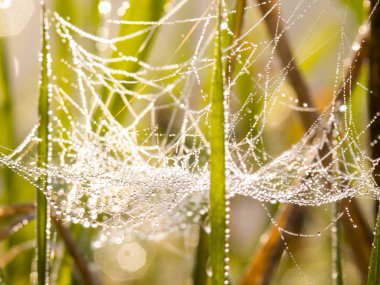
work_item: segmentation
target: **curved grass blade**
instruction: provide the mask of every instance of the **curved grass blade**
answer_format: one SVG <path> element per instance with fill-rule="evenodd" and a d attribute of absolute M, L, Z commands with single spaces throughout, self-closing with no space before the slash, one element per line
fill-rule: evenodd
<path fill-rule="evenodd" d="M 130 0 L 130 6 L 122 17 L 122 21 L 130 21 L 138 23 L 140 21 L 150 21 L 154 22 L 159 20 L 163 14 L 165 5 L 168 0 Z M 122 51 L 125 55 L 138 57 L 141 60 L 145 60 L 151 47 L 151 44 L 157 32 L 158 28 L 155 29 L 132 38 L 126 41 L 122 41 L 116 44 L 117 51 Z M 135 24 L 134 25 L 120 24 L 119 36 L 129 35 L 141 30 L 146 26 Z M 114 68 L 118 69 L 120 68 L 129 72 L 136 72 L 140 67 L 137 62 L 121 62 L 117 64 L 113 64 Z"/>
<path fill-rule="evenodd" d="M 165 5 L 168 0 L 134 0 L 130 2 L 130 6 L 122 17 L 122 21 L 131 21 L 135 22 L 142 21 L 158 21 L 163 14 Z M 159 28 L 156 28 L 151 31 L 126 41 L 122 41 L 116 44 L 117 51 L 120 51 L 126 56 L 132 56 L 137 57 L 140 61 L 144 61 L 147 57 Z M 123 121 L 126 115 L 125 104 L 120 96 L 114 96 L 110 102 L 109 109 L 119 122 Z M 112 68 L 124 70 L 132 73 L 138 71 L 140 65 L 136 62 L 121 62 L 112 65 Z M 140 25 L 129 25 L 121 24 L 119 34 L 121 36 L 132 34 L 142 29 L 144 27 Z M 131 90 L 135 89 L 136 84 L 128 86 Z M 116 51 L 114 56 L 118 56 Z"/>
<path fill-rule="evenodd" d="M 212 79 L 211 92 L 211 135 L 210 139 L 211 143 L 210 170 L 210 221 L 211 225 L 210 244 L 210 256 L 212 273 L 211 284 L 216 285 L 224 284 L 225 276 L 225 256 L 226 258 L 225 246 L 226 242 L 225 237 L 226 224 L 225 169 L 225 136 L 224 107 L 223 72 L 221 55 L 221 31 L 220 27 L 221 19 L 221 1 L 217 0 L 217 23 L 215 41 L 214 59 L 215 61 Z"/>
<path fill-rule="evenodd" d="M 38 136 L 40 139 L 38 146 L 38 167 L 45 168 L 48 162 L 49 156 L 49 141 L 48 137 L 49 131 L 49 107 L 50 103 L 49 96 L 50 96 L 49 85 L 50 59 L 48 49 L 48 25 L 45 5 L 42 3 L 42 40 L 41 63 L 40 85 L 38 110 L 39 118 Z M 37 219 L 37 263 L 38 285 L 46 285 L 48 281 L 48 256 L 47 235 L 48 231 L 47 227 L 49 219 L 47 198 L 41 190 L 37 189 L 37 211 L 36 215 Z M 46 192 L 48 191 L 48 177 L 44 174 L 38 181 L 41 188 Z"/>

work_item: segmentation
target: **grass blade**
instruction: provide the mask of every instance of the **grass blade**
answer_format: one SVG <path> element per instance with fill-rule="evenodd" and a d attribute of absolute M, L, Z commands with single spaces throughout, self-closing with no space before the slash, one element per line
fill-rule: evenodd
<path fill-rule="evenodd" d="M 210 221 L 211 225 L 210 244 L 210 256 L 212 273 L 211 284 L 216 285 L 224 284 L 225 277 L 224 274 L 225 259 L 226 255 L 225 250 L 226 211 L 225 184 L 225 156 L 224 103 L 223 72 L 221 54 L 221 32 L 220 28 L 221 18 L 221 3 L 220 0 L 217 3 L 217 25 L 216 29 L 214 59 L 215 61 L 212 79 L 211 92 L 211 139 L 210 174 Z"/>
<path fill-rule="evenodd" d="M 380 28 L 380 11 L 379 2 L 376 0 L 371 0 L 371 14 L 372 14 L 370 35 L 369 50 L 369 106 L 369 112 L 370 118 L 374 118 L 379 110 L 380 104 L 380 80 L 379 76 L 380 68 L 380 40 L 379 36 Z M 373 285 L 380 284 L 380 211 L 377 210 L 374 241 L 373 240 L 368 279 L 368 284 Z M 379 122 L 375 120 L 371 125 L 370 129 L 371 141 L 378 136 L 380 130 L 380 126 Z M 380 148 L 379 144 L 374 144 L 372 147 L 372 157 L 377 159 L 380 155 Z M 380 184 L 380 179 L 379 175 L 380 171 L 380 166 L 376 165 L 373 175 L 378 187 Z M 380 210 L 380 204 L 377 202 L 379 208 Z"/>
<path fill-rule="evenodd" d="M 48 26 L 45 6 L 42 4 L 42 41 L 41 64 L 40 84 L 38 112 L 39 116 L 39 122 L 38 135 L 40 139 L 38 146 L 38 167 L 45 168 L 48 162 L 49 156 L 49 142 L 48 138 L 49 130 L 49 83 L 50 61 L 48 49 L 48 44 L 47 40 L 48 36 Z M 38 284 L 41 285 L 45 285 L 48 281 L 48 261 L 47 231 L 48 219 L 49 219 L 47 198 L 41 190 L 37 189 L 37 215 L 37 262 Z M 46 193 L 48 189 L 48 177 L 45 175 L 39 179 L 39 184 L 43 189 Z"/>
<path fill-rule="evenodd" d="M 200 226 L 199 233 L 199 240 L 198 242 L 196 255 L 195 262 L 193 270 L 193 284 L 196 285 L 206 285 L 208 280 L 208 277 L 206 272 L 207 268 L 207 265 L 209 257 L 209 237 L 203 226 Z"/>
<path fill-rule="evenodd" d="M 2 267 L 0 265 L 0 285 L 7 285 L 9 284 L 4 271 Z"/>
<path fill-rule="evenodd" d="M 244 15 L 244 9 L 246 4 L 246 0 L 237 0 L 236 2 L 235 9 L 236 13 L 234 18 L 233 19 L 233 25 L 232 29 L 233 33 L 230 44 L 235 44 L 235 41 L 240 37 L 243 25 Z M 230 57 L 229 64 L 226 64 L 226 73 L 227 82 L 228 84 L 231 79 L 231 77 L 234 71 L 235 64 L 236 58 L 236 53 L 234 53 L 232 48 L 230 53 Z"/>
<path fill-rule="evenodd" d="M 12 99 L 13 92 L 12 83 L 12 71 L 10 59 L 11 52 L 8 52 L 6 38 L 0 38 L 0 145 L 12 149 L 16 146 L 15 132 L 16 128 L 14 117 L 14 103 Z M 0 187 L 2 195 L 0 195 L 0 201 L 2 205 L 10 205 L 22 202 L 29 201 L 34 198 L 32 187 L 28 184 L 17 177 L 17 174 L 10 169 L 1 167 L 0 172 L 2 182 Z M 21 259 L 17 259 L 4 269 L 6 275 L 10 284 L 27 284 L 29 280 L 28 276 L 19 274 L 19 272 L 27 272 L 30 268 L 30 264 L 33 258 L 33 254 L 29 252 Z M 4 243 L 4 251 L 9 250 L 15 245 L 26 240 L 34 238 L 34 232 L 29 230 L 28 226 L 19 231 L 16 235 L 11 235 Z"/>
<path fill-rule="evenodd" d="M 339 205 L 337 202 L 332 204 L 332 209 L 333 225 L 331 231 L 332 236 L 333 264 L 333 274 L 332 276 L 334 285 L 343 285 L 342 267 L 341 260 L 341 235 L 340 224 L 338 220 L 338 213 Z"/>
<path fill-rule="evenodd" d="M 10 76 L 10 70 L 8 62 L 8 56 L 5 38 L 0 38 L 0 123 L 0 145 L 8 148 L 12 148 L 15 146 L 14 131 L 14 122 L 12 114 L 12 106 Z M 1 175 L 3 179 L 3 195 L 1 195 L 1 203 L 4 204 L 9 205 L 18 201 L 18 191 L 13 191 L 15 182 L 14 181 L 14 173 L 8 168 L 1 168 Z M 16 242 L 12 238 L 7 242 L 9 247 Z"/>
<path fill-rule="evenodd" d="M 2 122 L 0 125 L 0 145 L 10 148 L 13 148 L 15 144 L 14 140 L 14 122 L 12 114 L 12 104 L 10 86 L 9 70 L 9 66 L 7 62 L 7 54 L 5 40 L 0 37 L 0 121 Z M 17 191 L 13 191 L 14 178 L 13 175 L 14 175 L 10 169 L 3 169 L 2 172 L 4 176 L 4 185 L 6 189 L 6 201 L 1 201 L 10 204 L 17 202 Z"/>
<path fill-rule="evenodd" d="M 161 17 L 164 11 L 164 7 L 167 0 L 134 0 L 130 2 L 130 6 L 122 17 L 122 20 L 127 21 L 132 21 L 136 22 L 143 21 L 158 21 Z M 151 47 L 152 42 L 158 29 L 157 27 L 156 29 L 125 41 L 122 41 L 116 44 L 117 50 L 122 51 L 125 55 L 138 57 L 141 60 L 145 60 Z M 123 36 L 135 33 L 146 27 L 139 25 L 130 25 L 122 24 L 120 27 L 119 36 Z M 136 72 L 140 67 L 137 62 L 121 62 L 118 64 L 113 64 L 113 68 L 120 68 L 128 71 L 129 72 Z"/>
<path fill-rule="evenodd" d="M 136 22 L 141 21 L 158 21 L 161 17 L 164 11 L 164 8 L 167 0 L 134 0 L 130 2 L 130 6 L 126 12 L 122 17 L 122 20 L 127 21 L 132 21 Z M 135 56 L 141 61 L 146 60 L 158 29 L 158 28 L 133 38 L 127 41 L 120 42 L 116 45 L 117 51 L 120 51 L 126 56 Z M 118 121 L 122 122 L 126 115 L 125 104 L 120 96 L 114 96 L 109 106 L 111 113 L 115 115 Z M 113 64 L 111 68 L 120 69 L 132 73 L 138 71 L 140 65 L 136 62 L 121 62 L 117 64 Z M 141 30 L 144 26 L 136 25 L 120 25 L 119 35 L 124 36 Z M 133 85 L 128 88 L 133 89 L 137 86 Z M 118 56 L 116 51 L 114 56 Z"/>
<path fill-rule="evenodd" d="M 193 276 L 194 284 L 199 285 L 203 285 L 207 283 L 208 278 L 206 273 L 206 269 L 209 256 L 209 250 L 208 246 L 209 242 L 209 237 L 204 228 L 201 225 L 199 232 L 199 239 L 197 248 L 196 261 L 194 267 Z M 237 11 L 233 20 L 233 25 L 232 29 L 233 31 L 233 35 L 231 39 L 231 44 L 238 38 L 240 37 L 243 24 L 244 9 L 245 5 L 245 0 L 237 0 L 235 8 L 236 12 Z M 233 73 L 236 59 L 236 55 L 231 52 L 230 57 L 229 64 L 226 64 L 226 68 L 225 72 L 227 80 L 229 80 Z"/>
<path fill-rule="evenodd" d="M 283 236 L 279 228 L 282 228 L 292 232 L 299 232 L 304 223 L 305 215 L 301 214 L 302 208 L 294 205 L 292 205 L 280 209 L 276 217 L 276 226 L 271 226 L 263 236 L 265 237 L 257 252 L 252 259 L 239 285 L 259 285 L 270 284 L 272 277 L 284 250 L 286 246 Z M 287 238 L 286 242 L 290 242 L 290 238 Z"/>
<path fill-rule="evenodd" d="M 380 211 L 378 211 L 377 218 L 376 217 L 375 233 L 374 240 L 372 246 L 372 250 L 371 255 L 369 272 L 368 279 L 368 285 L 375 285 L 380 284 Z"/>

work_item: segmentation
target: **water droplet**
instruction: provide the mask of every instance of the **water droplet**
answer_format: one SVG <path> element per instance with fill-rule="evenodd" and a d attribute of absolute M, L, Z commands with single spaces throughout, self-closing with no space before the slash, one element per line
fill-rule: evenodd
<path fill-rule="evenodd" d="M 4 9 L 4 10 L 10 7 L 12 3 L 12 1 L 10 0 L 0 0 L 0 9 Z"/>
<path fill-rule="evenodd" d="M 358 42 L 354 42 L 352 46 L 352 50 L 354 51 L 358 51 L 360 48 L 360 43 Z"/>
<path fill-rule="evenodd" d="M 124 1 L 117 11 L 117 15 L 120 17 L 124 16 L 124 14 L 126 13 L 126 9 L 127 11 L 130 7 L 130 2 L 128 1 Z"/>
<path fill-rule="evenodd" d="M 111 12 L 112 6 L 110 2 L 106 0 L 101 0 L 103 1 L 100 1 L 98 5 L 98 9 L 100 13 L 106 15 L 104 14 L 109 14 Z"/>
<path fill-rule="evenodd" d="M 345 104 L 341 105 L 340 105 L 338 110 L 340 111 L 338 112 L 345 112 L 347 109 L 347 105 L 343 105 Z"/>
<path fill-rule="evenodd" d="M 221 31 L 222 30 L 226 30 L 228 27 L 228 23 L 226 22 L 222 22 L 220 26 Z"/>

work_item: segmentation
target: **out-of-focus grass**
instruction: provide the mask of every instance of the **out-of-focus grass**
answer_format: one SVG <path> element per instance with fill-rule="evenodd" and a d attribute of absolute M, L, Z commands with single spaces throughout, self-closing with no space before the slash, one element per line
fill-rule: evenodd
<path fill-rule="evenodd" d="M 58 12 L 63 18 L 69 18 L 72 23 L 83 28 L 87 31 L 96 35 L 102 22 L 102 15 L 99 13 L 98 8 L 99 1 L 81 2 L 71 0 L 63 1 L 57 0 L 53 2 L 54 6 L 54 10 Z M 81 280 L 77 275 L 78 271 L 73 269 L 75 265 L 72 257 L 65 246 L 61 244 L 62 252 L 57 261 L 59 264 L 56 283 L 58 285 L 80 284 Z M 58 77 L 62 76 L 66 77 L 69 81 L 76 79 L 71 77 L 73 75 L 63 71 L 66 69 L 59 66 L 63 64 L 60 60 L 70 58 L 70 53 L 69 48 L 66 44 L 52 40 L 51 45 L 54 46 L 54 51 L 52 54 L 54 65 L 52 66 L 54 74 Z M 90 248 L 90 242 L 93 232 L 87 229 L 86 240 L 79 238 L 84 234 L 84 230 L 81 225 L 77 225 L 71 224 L 69 229 L 79 248 L 87 255 L 91 255 Z M 64 114 L 60 118 L 61 122 L 68 128 L 70 128 L 70 122 Z M 88 48 L 96 54 L 96 47 L 94 44 Z M 61 240 L 58 236 L 57 242 L 61 242 Z M 69 109 L 70 109 L 70 106 L 65 106 Z M 58 37 L 54 39 L 58 41 Z"/>
<path fill-rule="evenodd" d="M 209 260 L 209 234 L 202 225 L 201 227 L 200 225 L 198 240 L 197 250 L 195 256 L 193 271 L 193 284 L 196 285 L 206 285 L 208 281 L 207 269 L 207 265 Z"/>
<path fill-rule="evenodd" d="M 201 226 L 199 230 L 199 238 L 196 255 L 193 273 L 193 284 L 200 285 L 207 284 L 208 278 L 207 274 L 206 274 L 208 258 L 209 258 L 209 244 L 210 242 L 208 234 L 202 226 Z M 235 5 L 235 9 L 237 12 L 231 16 L 230 22 L 232 22 L 231 29 L 234 32 L 232 37 L 227 33 L 223 35 L 224 44 L 231 45 L 241 34 L 244 17 L 245 0 L 238 0 Z M 228 63 L 226 64 L 225 73 L 226 78 L 231 78 L 233 75 L 236 62 L 235 56 L 231 53 L 231 57 Z"/>
<path fill-rule="evenodd" d="M 360 1 L 344 0 L 340 0 L 340 1 L 344 6 L 348 7 L 350 11 L 354 14 L 356 19 L 358 23 L 362 23 L 366 16 L 366 9 L 364 8 L 365 4 L 364 2 Z"/>
<path fill-rule="evenodd" d="M 15 131 L 14 112 L 12 96 L 11 76 L 10 59 L 7 49 L 7 38 L 0 38 L 0 145 L 11 149 L 15 147 Z M 1 199 L 1 203 L 8 205 L 25 201 L 30 197 L 30 187 L 25 187 L 25 183 L 19 177 L 9 169 L 3 167 L 0 172 L 2 180 Z M 32 251 L 22 252 L 22 256 L 16 256 L 4 270 L 4 274 L 11 283 L 24 284 L 29 284 L 29 277 L 24 274 L 16 274 L 20 272 L 28 272 L 30 269 L 30 265 L 32 258 Z M 18 243 L 32 238 L 34 234 L 33 231 L 33 222 L 9 238 L 4 245 L 4 249 L 9 250 L 13 247 L 17 246 Z"/>
<path fill-rule="evenodd" d="M 14 129 L 14 121 L 12 111 L 12 105 L 10 80 L 9 76 L 10 72 L 8 64 L 8 59 L 5 39 L 0 38 L 0 123 L 0 145 L 4 146 L 8 148 L 12 148 L 15 146 Z M 4 182 L 4 192 L 7 192 L 1 197 L 6 197 L 2 202 L 10 204 L 11 203 L 17 202 L 17 198 L 18 192 L 14 190 L 14 178 L 12 172 L 8 169 L 4 169 L 2 170 Z"/>
<path fill-rule="evenodd" d="M 130 0 L 130 6 L 121 19 L 127 21 L 158 21 L 163 14 L 165 5 L 168 0 Z M 116 44 L 117 51 L 121 52 L 126 56 L 134 56 L 142 61 L 146 60 L 159 28 L 157 28 L 126 41 L 122 41 Z M 120 96 L 116 95 L 109 105 L 109 109 L 116 117 L 118 121 L 123 122 L 123 120 L 126 116 L 127 112 L 123 107 L 125 104 Z M 121 62 L 113 64 L 112 68 L 120 69 L 132 73 L 137 71 L 140 67 L 139 63 L 130 61 L 131 62 Z M 127 25 L 120 25 L 119 36 L 122 36 L 135 33 L 146 27 L 141 25 Z M 137 86 L 129 84 L 128 88 L 132 90 Z M 118 56 L 116 52 L 114 56 Z"/>

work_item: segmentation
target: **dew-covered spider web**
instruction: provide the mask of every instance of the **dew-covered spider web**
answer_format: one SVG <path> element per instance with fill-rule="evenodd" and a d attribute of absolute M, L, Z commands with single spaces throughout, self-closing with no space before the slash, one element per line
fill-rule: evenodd
<path fill-rule="evenodd" d="M 51 100 L 49 137 L 52 151 L 48 165 L 44 168 L 37 167 L 38 124 L 30 133 L 21 145 L 13 151 L 2 151 L 0 162 L 37 186 L 37 178 L 48 175 L 49 201 L 55 213 L 63 219 L 88 226 L 122 226 L 131 230 L 154 233 L 182 228 L 191 223 L 199 222 L 208 209 L 210 138 L 209 134 L 211 73 L 214 65 L 213 51 L 216 17 L 213 1 L 200 1 L 196 10 L 190 0 L 170 1 L 159 21 L 138 22 L 114 19 L 106 22 L 108 35 L 94 35 L 74 25 L 54 11 L 48 13 L 51 58 Z M 323 24 L 335 1 L 316 0 L 312 1 L 294 1 L 290 11 L 283 9 L 283 1 L 257 3 L 249 0 L 244 10 L 244 23 L 238 35 L 233 27 L 236 14 L 232 3 L 223 3 L 223 61 L 226 67 L 225 77 L 227 196 L 242 195 L 264 202 L 292 203 L 299 205 L 320 205 L 350 197 L 379 198 L 372 173 L 379 160 L 371 158 L 367 146 L 362 143 L 368 132 L 370 124 L 379 119 L 380 115 L 373 118 L 365 128 L 358 128 L 353 119 L 352 89 L 366 87 L 359 79 L 344 75 L 355 67 L 356 61 L 348 68 L 347 60 L 360 44 L 352 30 L 348 10 L 343 9 L 332 16 L 338 24 L 328 37 L 306 49 L 315 30 Z M 330 100 L 321 108 L 314 123 L 296 143 L 290 143 L 284 148 L 273 147 L 272 131 L 276 121 L 289 114 L 316 113 L 318 109 L 298 100 L 287 79 L 295 64 L 282 65 L 277 56 L 277 45 L 282 36 L 296 34 L 304 24 L 308 28 L 293 46 L 297 64 L 303 65 L 336 42 L 338 47 L 329 71 L 324 74 L 331 77 Z M 272 40 L 266 29 L 265 18 L 278 10 L 276 37 Z M 135 43 L 140 38 L 141 44 L 135 55 L 128 52 L 128 46 Z M 135 27 L 129 34 L 119 34 L 124 26 Z M 260 5 L 272 5 L 266 14 L 260 14 Z M 367 31 L 367 21 L 360 28 L 362 35 Z M 344 87 L 339 97 L 339 86 Z M 65 58 L 59 53 L 63 50 L 66 54 Z"/>

